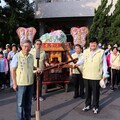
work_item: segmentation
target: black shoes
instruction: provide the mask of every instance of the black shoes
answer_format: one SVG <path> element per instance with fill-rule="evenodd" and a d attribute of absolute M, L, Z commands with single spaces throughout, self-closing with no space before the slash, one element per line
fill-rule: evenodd
<path fill-rule="evenodd" d="M 98 108 L 93 108 L 93 112 L 94 114 L 98 114 L 99 110 Z"/>
<path fill-rule="evenodd" d="M 81 99 L 85 99 L 85 95 L 74 95 L 73 98 L 75 99 L 79 97 L 81 97 Z"/>
<path fill-rule="evenodd" d="M 83 108 L 82 111 L 88 111 L 92 108 L 89 106 L 87 106 Z M 94 108 L 92 109 L 94 114 L 98 114 L 99 110 L 98 108 Z"/>
<path fill-rule="evenodd" d="M 114 87 L 112 86 L 110 86 L 110 89 L 114 91 Z"/>
<path fill-rule="evenodd" d="M 72 97 L 75 99 L 79 97 L 79 96 L 80 95 L 76 95 Z"/>
<path fill-rule="evenodd" d="M 85 99 L 85 95 L 79 96 L 81 97 L 81 99 Z"/>
<path fill-rule="evenodd" d="M 92 108 L 89 106 L 87 106 L 83 108 L 82 111 L 88 111 Z"/>

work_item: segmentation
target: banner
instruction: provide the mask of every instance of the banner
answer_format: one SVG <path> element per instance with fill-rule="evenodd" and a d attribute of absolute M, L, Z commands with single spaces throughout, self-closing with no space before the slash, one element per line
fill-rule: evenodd
<path fill-rule="evenodd" d="M 73 38 L 73 41 L 74 45 L 77 44 L 79 44 L 83 47 L 86 43 L 86 37 L 88 33 L 88 28 L 86 27 L 79 27 L 81 28 L 76 27 L 72 27 L 70 31 L 71 34 Z"/>
<path fill-rule="evenodd" d="M 33 27 L 26 28 L 22 27 L 19 27 L 16 31 L 20 40 L 20 45 L 26 40 L 30 40 L 33 44 L 33 40 L 36 33 L 36 29 Z"/>

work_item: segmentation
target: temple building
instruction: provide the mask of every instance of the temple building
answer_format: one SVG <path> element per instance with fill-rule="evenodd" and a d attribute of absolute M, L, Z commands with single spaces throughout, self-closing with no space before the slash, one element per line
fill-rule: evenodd
<path fill-rule="evenodd" d="M 70 29 L 73 27 L 80 27 L 85 26 L 89 28 L 93 21 L 94 14 L 94 10 L 101 4 L 101 0 L 35 0 L 36 8 L 35 14 L 35 18 L 39 21 L 39 25 L 40 31 L 39 30 L 40 35 L 44 34 L 44 33 L 59 29 L 63 30 L 67 36 L 69 42 L 70 40 L 71 42 L 72 37 L 70 34 Z M 115 4 L 118 1 L 116 0 L 109 0 L 108 4 L 110 4 L 112 1 L 114 5 Z M 114 6 L 113 7 L 111 10 L 111 13 L 114 9 Z"/>

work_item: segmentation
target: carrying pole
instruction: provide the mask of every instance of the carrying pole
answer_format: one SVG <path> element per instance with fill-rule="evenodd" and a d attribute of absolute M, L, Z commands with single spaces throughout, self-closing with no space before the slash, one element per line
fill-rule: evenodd
<path fill-rule="evenodd" d="M 36 98 L 37 96 L 36 105 L 36 120 L 40 120 L 40 116 L 41 118 L 40 113 L 40 102 L 39 98 L 40 94 L 40 73 L 36 73 Z M 39 68 L 40 52 L 40 50 L 36 50 L 36 54 L 37 64 L 37 68 Z"/>

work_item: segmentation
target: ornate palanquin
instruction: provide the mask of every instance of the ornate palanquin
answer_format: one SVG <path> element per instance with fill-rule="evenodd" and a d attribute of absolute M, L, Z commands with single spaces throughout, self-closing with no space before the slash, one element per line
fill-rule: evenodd
<path fill-rule="evenodd" d="M 65 52 L 61 45 L 61 43 L 42 43 L 42 48 L 46 53 L 47 60 L 50 64 L 52 66 L 59 64 L 59 63 L 68 61 L 69 58 L 68 58 L 66 50 Z M 50 69 L 52 70 L 46 71 L 44 73 L 44 79 L 43 84 L 47 86 L 49 84 L 65 84 L 65 89 L 67 92 L 68 86 L 69 81 L 70 83 L 69 78 L 69 69 L 67 66 L 63 68 Z M 65 44 L 68 50 L 70 50 L 70 43 L 66 42 Z"/>

